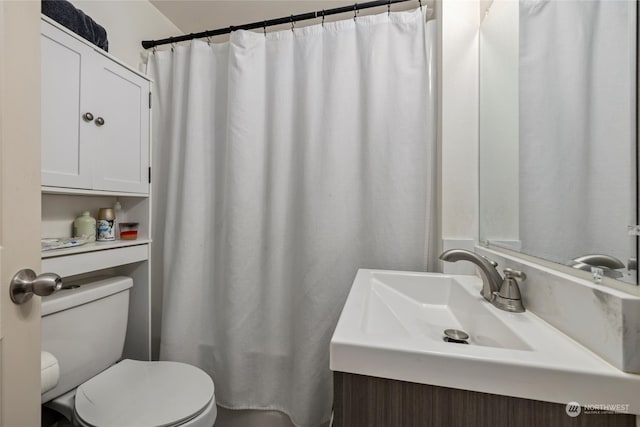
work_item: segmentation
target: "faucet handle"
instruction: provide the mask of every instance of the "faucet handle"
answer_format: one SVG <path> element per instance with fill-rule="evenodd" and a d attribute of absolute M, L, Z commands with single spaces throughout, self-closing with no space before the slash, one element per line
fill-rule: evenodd
<path fill-rule="evenodd" d="M 517 313 L 525 311 L 517 279 L 526 280 L 526 274 L 520 271 L 515 270 L 508 268 L 504 268 L 504 280 L 500 288 L 499 292 L 494 292 L 492 300 L 493 305 L 500 309 L 511 312 Z"/>
<path fill-rule="evenodd" d="M 514 270 L 510 268 L 506 268 L 502 271 L 504 271 L 504 275 L 505 279 L 513 278 L 514 279 L 521 279 L 521 281 L 527 280 L 526 279 L 526 275 L 523 271 Z"/>

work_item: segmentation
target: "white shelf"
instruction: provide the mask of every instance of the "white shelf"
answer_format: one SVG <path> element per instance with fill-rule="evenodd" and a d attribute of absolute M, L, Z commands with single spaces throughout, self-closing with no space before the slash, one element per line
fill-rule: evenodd
<path fill-rule="evenodd" d="M 88 243 L 84 245 L 61 249 L 50 250 L 42 252 L 42 259 L 73 255 L 90 252 L 100 251 L 126 247 L 142 245 L 150 243 L 151 239 L 138 239 L 136 240 L 117 240 L 109 242 L 100 242 Z"/>
<path fill-rule="evenodd" d="M 113 246 L 109 249 L 98 249 L 93 251 L 68 254 L 64 256 L 49 257 L 42 260 L 42 271 L 48 271 L 58 273 L 62 278 L 82 274 L 104 269 L 123 266 L 143 261 L 149 260 L 149 246 L 147 242 L 142 244 L 116 247 Z M 142 286 L 148 286 L 144 284 Z"/>
<path fill-rule="evenodd" d="M 148 198 L 150 194 L 142 193 L 116 192 L 112 191 L 107 191 L 84 189 L 58 187 L 42 186 L 41 190 L 43 194 L 58 194 L 67 195 L 90 196 L 105 196 L 128 197 L 139 197 Z"/>

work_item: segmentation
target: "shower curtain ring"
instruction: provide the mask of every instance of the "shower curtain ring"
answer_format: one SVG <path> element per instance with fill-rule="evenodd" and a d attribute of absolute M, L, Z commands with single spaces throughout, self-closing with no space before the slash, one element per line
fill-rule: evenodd
<path fill-rule="evenodd" d="M 209 36 L 206 37 L 207 43 L 210 47 L 211 45 L 211 37 Z"/>
<path fill-rule="evenodd" d="M 263 23 L 263 33 L 266 38 L 267 33 L 266 30 L 266 20 L 264 20 Z"/>
<path fill-rule="evenodd" d="M 391 0 L 388 0 L 387 6 L 388 12 L 388 16 L 390 16 L 391 10 Z"/>
<path fill-rule="evenodd" d="M 325 17 L 325 11 L 323 8 L 322 13 L 322 20 L 321 24 L 323 28 L 324 27 Z"/>
<path fill-rule="evenodd" d="M 294 22 L 293 15 L 290 16 L 291 27 L 291 31 L 293 32 L 295 27 L 294 24 Z"/>
<path fill-rule="evenodd" d="M 152 48 L 152 54 L 155 55 L 157 51 L 157 47 L 154 45 Z"/>
<path fill-rule="evenodd" d="M 354 14 L 353 18 L 355 22 L 356 20 L 358 10 L 357 7 L 358 4 L 356 3 L 358 2 L 354 3 Z"/>
<path fill-rule="evenodd" d="M 421 11 L 423 6 L 422 4 L 422 0 L 418 0 L 419 2 L 419 7 Z"/>

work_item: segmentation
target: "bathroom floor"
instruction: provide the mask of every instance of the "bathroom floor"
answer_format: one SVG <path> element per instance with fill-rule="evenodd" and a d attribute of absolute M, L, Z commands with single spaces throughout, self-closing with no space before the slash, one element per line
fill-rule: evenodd
<path fill-rule="evenodd" d="M 41 420 L 41 427 L 71 427 L 71 424 L 62 416 L 56 412 L 46 407 L 42 406 L 41 415 L 42 415 Z"/>

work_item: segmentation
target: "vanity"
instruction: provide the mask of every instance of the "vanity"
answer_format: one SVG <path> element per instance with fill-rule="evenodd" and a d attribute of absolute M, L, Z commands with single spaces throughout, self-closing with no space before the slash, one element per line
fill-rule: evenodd
<path fill-rule="evenodd" d="M 334 374 L 334 426 L 532 426 L 635 426 L 635 414 L 640 413 L 640 376 L 621 371 L 529 311 L 514 313 L 498 309 L 481 296 L 482 278 L 473 276 L 360 269 L 357 274 L 332 339 L 330 366 Z M 587 405 L 620 404 L 614 408 L 623 414 L 602 414 Z M 463 341 L 450 340 L 444 335 L 448 329 L 463 330 L 469 337 Z M 572 418 L 568 402 L 580 402 L 584 414 Z M 640 298 L 629 298 L 629 302 L 640 308 Z"/>
<path fill-rule="evenodd" d="M 456 426 L 493 427 L 502 426 L 525 427 L 554 426 L 636 427 L 635 415 L 590 415 L 579 419 L 567 417 L 566 405 L 463 390 L 360 375 L 336 372 L 334 376 L 334 426 L 372 427 L 395 426 L 419 427 L 436 426 L 443 427 Z"/>

